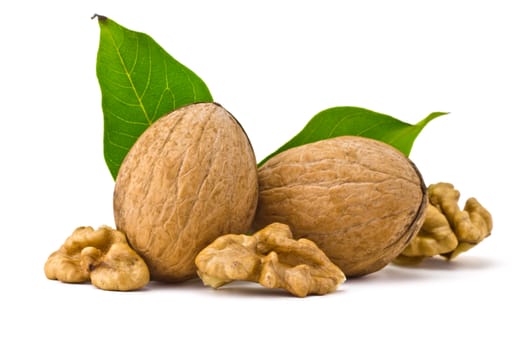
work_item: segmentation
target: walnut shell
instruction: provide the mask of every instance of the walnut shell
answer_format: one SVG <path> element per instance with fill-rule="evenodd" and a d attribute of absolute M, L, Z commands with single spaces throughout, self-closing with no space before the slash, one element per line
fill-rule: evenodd
<path fill-rule="evenodd" d="M 126 233 L 131 246 L 142 256 L 150 269 L 152 279 L 171 282 L 182 281 L 196 276 L 195 258 L 199 251 L 223 234 L 248 232 L 252 224 L 257 202 L 258 189 L 256 160 L 249 139 L 240 125 L 231 114 L 216 103 L 196 103 L 178 109 L 159 119 L 142 134 L 130 150 L 122 164 L 117 177 L 114 193 L 114 215 L 117 228 Z"/>
<path fill-rule="evenodd" d="M 292 148 L 274 156 L 259 168 L 259 201 L 254 224 L 255 230 L 274 222 L 281 222 L 290 226 L 295 238 L 306 238 L 315 242 L 336 265 L 349 277 L 363 275 L 377 271 L 393 260 L 404 248 L 418 231 L 424 221 L 424 212 L 428 201 L 424 182 L 416 166 L 401 152 L 385 143 L 362 137 L 342 136 Z"/>

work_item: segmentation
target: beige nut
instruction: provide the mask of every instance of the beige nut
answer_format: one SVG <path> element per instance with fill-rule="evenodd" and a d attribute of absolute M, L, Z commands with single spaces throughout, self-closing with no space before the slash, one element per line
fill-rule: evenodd
<path fill-rule="evenodd" d="M 412 239 L 399 256 L 395 258 L 394 262 L 398 264 L 408 265 L 420 263 L 424 258 L 446 253 L 455 249 L 458 245 L 458 241 L 456 236 L 451 228 L 447 219 L 437 207 L 429 204 L 426 209 L 426 213 L 424 222 L 419 232 Z"/>
<path fill-rule="evenodd" d="M 273 223 L 252 235 L 232 234 L 221 236 L 197 255 L 195 264 L 198 268 L 198 274 L 205 284 L 216 288 L 236 280 L 240 280 L 256 282 L 267 288 L 284 288 L 295 296 L 304 297 L 310 294 L 322 295 L 335 291 L 339 285 L 346 280 L 342 271 L 328 259 L 324 253 L 312 242 L 306 239 L 294 240 L 288 226 L 280 223 Z"/>
<path fill-rule="evenodd" d="M 343 136 L 295 147 L 276 155 L 259 168 L 259 202 L 255 220 L 255 229 L 261 228 L 272 222 L 281 222 L 290 226 L 295 238 L 308 238 L 317 244 L 336 265 L 348 276 L 359 276 L 379 270 L 390 262 L 401 252 L 421 226 L 424 218 L 424 210 L 428 201 L 423 180 L 415 165 L 404 155 L 396 149 L 384 143 L 363 137 Z"/>
<path fill-rule="evenodd" d="M 414 237 L 410 243 L 396 259 L 395 263 L 406 264 L 416 264 L 425 258 L 440 255 L 450 260 L 473 247 L 490 235 L 493 226 L 492 217 L 489 211 L 482 206 L 475 198 L 468 198 L 462 211 L 458 204 L 460 193 L 451 183 L 440 182 L 440 183 L 431 184 L 428 188 L 429 201 L 425 221 L 419 233 Z"/>
<path fill-rule="evenodd" d="M 256 208 L 258 189 L 255 157 L 248 137 L 234 117 L 217 103 L 197 103 L 178 109 L 159 119 L 142 134 L 127 155 L 118 173 L 114 193 L 114 216 L 117 227 L 126 233 L 131 245 L 144 259 L 148 265 L 153 279 L 172 282 L 185 280 L 196 276 L 194 260 L 198 252 L 220 235 L 232 232 L 247 232 L 250 228 Z"/>
<path fill-rule="evenodd" d="M 50 255 L 45 265 L 44 270 L 47 278 L 70 283 L 78 283 L 90 281 L 95 286 L 101 289 L 125 291 L 140 289 L 149 283 L 149 272 L 145 263 L 136 252 L 130 248 L 123 233 L 106 226 L 102 226 L 96 230 L 89 226 L 77 228 L 59 249 Z"/>

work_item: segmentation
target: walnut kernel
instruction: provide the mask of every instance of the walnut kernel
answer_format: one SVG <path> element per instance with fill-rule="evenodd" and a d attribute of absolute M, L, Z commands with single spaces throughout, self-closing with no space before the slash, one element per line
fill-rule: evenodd
<path fill-rule="evenodd" d="M 90 281 L 95 286 L 101 289 L 125 291 L 140 289 L 149 283 L 149 270 L 140 256 L 128 246 L 125 234 L 106 226 L 102 226 L 96 230 L 91 227 L 78 227 L 58 250 L 50 255 L 45 264 L 44 270 L 47 278 L 70 283 L 78 283 Z"/>
<path fill-rule="evenodd" d="M 335 291 L 338 285 L 345 281 L 345 276 L 312 241 L 305 239 L 294 240 L 288 226 L 280 223 L 273 223 L 252 235 L 236 234 L 228 234 L 220 237 L 198 254 L 196 258 L 196 265 L 198 269 L 198 274 L 205 284 L 216 288 L 236 280 L 240 280 L 257 282 L 266 288 L 283 288 L 299 298 L 311 294 L 321 295 Z"/>

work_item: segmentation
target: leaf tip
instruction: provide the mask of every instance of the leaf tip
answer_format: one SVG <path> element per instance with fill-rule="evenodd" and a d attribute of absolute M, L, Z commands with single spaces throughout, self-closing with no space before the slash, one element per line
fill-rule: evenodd
<path fill-rule="evenodd" d="M 426 126 L 429 122 L 439 117 L 450 114 L 448 113 L 450 112 L 435 112 L 431 113 L 425 118 L 418 123 L 416 124 L 422 127 Z"/>

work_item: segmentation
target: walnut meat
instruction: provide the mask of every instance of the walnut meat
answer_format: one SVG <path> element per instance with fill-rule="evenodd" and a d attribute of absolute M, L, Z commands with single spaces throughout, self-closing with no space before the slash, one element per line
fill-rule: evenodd
<path fill-rule="evenodd" d="M 78 283 L 90 281 L 95 286 L 101 289 L 124 291 L 139 289 L 148 284 L 150 276 L 147 266 L 137 253 L 129 247 L 125 234 L 106 226 L 102 226 L 95 230 L 90 226 L 77 228 L 66 240 L 60 249 L 51 254 L 45 264 L 44 270 L 47 278 L 69 283 Z"/>
<path fill-rule="evenodd" d="M 144 259 L 148 265 L 153 279 L 165 281 L 182 281 L 196 276 L 195 257 L 199 251 L 220 235 L 232 232 L 247 232 L 250 228 L 255 212 L 258 192 L 255 156 L 248 138 L 239 123 L 220 105 L 213 103 L 196 103 L 176 110 L 158 120 L 141 135 L 127 155 L 118 173 L 114 193 L 114 214 L 117 227 L 127 234 L 130 244 Z"/>
<path fill-rule="evenodd" d="M 252 235 L 232 234 L 221 236 L 197 255 L 196 262 L 198 273 L 204 284 L 217 288 L 235 280 L 240 280 L 256 282 L 267 288 L 282 288 L 287 290 L 295 296 L 304 297 L 310 294 L 322 295 L 335 291 L 339 285 L 346 280 L 342 271 L 328 259 L 324 253 L 311 241 L 304 239 L 294 240 L 288 226 L 280 223 L 273 223 Z"/>
<path fill-rule="evenodd" d="M 259 202 L 255 220 L 256 229 L 274 222 L 281 222 L 290 226 L 295 238 L 307 238 L 316 243 L 337 266 L 349 277 L 363 275 L 379 270 L 393 260 L 404 248 L 422 225 L 426 206 L 428 201 L 423 180 L 415 165 L 404 155 L 396 149 L 384 143 L 366 138 L 351 136 L 342 136 L 296 147 L 283 152 L 271 158 L 259 168 Z"/>
<path fill-rule="evenodd" d="M 458 203 L 461 193 L 450 183 L 441 182 L 428 186 L 429 204 L 426 210 L 426 218 L 421 229 L 399 256 L 394 261 L 400 264 L 416 264 L 428 257 L 440 255 L 450 260 L 455 258 L 460 254 L 469 250 L 490 235 L 493 225 L 491 213 L 473 197 L 467 199 L 463 210 L 461 210 Z"/>

